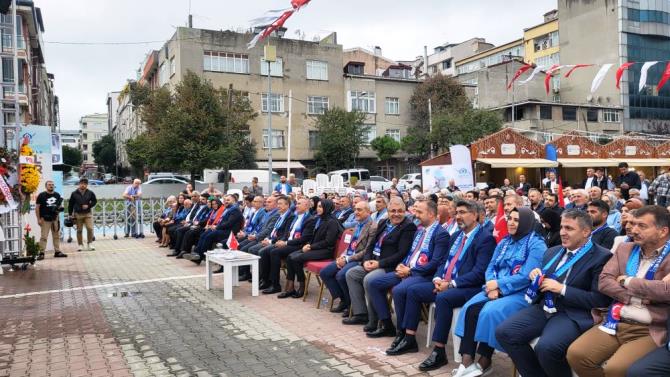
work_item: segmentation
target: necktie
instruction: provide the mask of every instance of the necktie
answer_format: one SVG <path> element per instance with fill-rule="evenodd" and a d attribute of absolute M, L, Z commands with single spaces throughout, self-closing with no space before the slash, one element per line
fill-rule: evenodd
<path fill-rule="evenodd" d="M 453 257 L 450 262 L 446 271 L 444 280 L 449 281 L 453 280 L 452 279 L 452 274 L 453 270 L 455 267 L 455 265 L 459 259 L 460 256 L 463 251 L 467 238 L 467 236 L 464 236 L 462 241 L 457 252 Z"/>
<path fill-rule="evenodd" d="M 559 267 L 569 262 L 575 255 L 573 252 L 568 251 L 566 254 L 566 259 L 564 263 L 559 263 L 554 270 L 554 274 L 558 269 Z M 558 278 L 558 281 L 562 283 L 564 282 L 568 275 L 569 271 L 562 276 Z"/>

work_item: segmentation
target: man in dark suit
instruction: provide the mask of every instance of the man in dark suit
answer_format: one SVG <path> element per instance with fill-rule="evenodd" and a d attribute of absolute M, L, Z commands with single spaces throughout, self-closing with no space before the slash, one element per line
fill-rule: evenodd
<path fill-rule="evenodd" d="M 587 189 L 588 190 L 589 188 L 597 185 L 595 170 L 592 168 L 588 168 L 586 171 L 586 178 L 582 181 L 581 188 Z"/>
<path fill-rule="evenodd" d="M 591 235 L 593 243 L 594 243 L 606 249 L 611 250 L 615 239 L 619 234 L 616 230 L 608 226 L 607 221 L 609 213 L 609 205 L 602 200 L 601 199 L 590 201 L 587 208 L 587 212 L 592 219 L 593 225 L 593 231 Z"/>
<path fill-rule="evenodd" d="M 407 290 L 414 285 L 426 282 L 430 282 L 437 269 L 445 260 L 450 236 L 447 230 L 442 227 L 437 219 L 437 204 L 429 199 L 415 203 L 414 208 L 415 212 L 414 216 L 420 221 L 423 228 L 416 232 L 412 245 L 406 252 L 404 260 L 391 272 L 376 277 L 370 281 L 369 299 L 372 303 L 375 311 L 379 318 L 380 323 L 377 329 L 367 332 L 366 336 L 374 338 L 388 336 L 393 337 L 397 335 L 396 329 L 392 321 L 386 294 L 391 288 L 397 313 L 404 313 L 404 306 Z"/>
<path fill-rule="evenodd" d="M 418 368 L 423 371 L 430 371 L 447 364 L 445 349 L 452 321 L 453 309 L 461 306 L 480 291 L 485 282 L 484 275 L 496 246 L 495 239 L 477 222 L 478 212 L 478 203 L 467 201 L 459 201 L 456 206 L 456 219 L 459 229 L 450 239 L 445 260 L 440 266 L 431 281 L 414 285 L 408 289 L 402 303 L 395 300 L 399 331 L 398 336 L 386 353 L 390 355 L 397 355 L 418 350 L 415 335 L 420 319 L 421 304 L 436 302 L 436 324 L 433 336 L 435 347 L 432 353 Z M 400 312 L 401 307 L 405 308 Z"/>
<path fill-rule="evenodd" d="M 531 189 L 531 185 L 526 181 L 526 176 L 522 174 L 523 175 L 519 175 L 519 183 L 515 186 L 516 190 L 521 190 L 524 196 L 527 196 L 530 189 Z"/>
<path fill-rule="evenodd" d="M 351 205 L 351 201 L 350 197 L 345 195 L 340 198 L 339 202 L 340 206 L 340 209 L 335 215 L 336 218 L 342 225 L 354 211 Z"/>
<path fill-rule="evenodd" d="M 594 186 L 596 186 L 600 188 L 600 189 L 604 191 L 609 189 L 609 180 L 607 176 L 606 177 L 604 168 L 597 168 L 595 174 L 595 182 Z"/>
<path fill-rule="evenodd" d="M 670 371 L 670 343 L 664 344 L 659 348 L 634 363 L 627 371 L 627 377 L 637 377 L 641 376 L 650 377 L 667 377 Z M 670 335 L 670 318 L 667 323 L 667 331 Z"/>
<path fill-rule="evenodd" d="M 551 248 L 545 253 L 542 269 L 534 269 L 529 276 L 532 282 L 525 297 L 532 304 L 509 318 L 496 329 L 496 338 L 508 353 L 522 376 L 550 376 L 571 377 L 571 370 L 565 358 L 566 352 L 571 343 L 583 333 L 595 325 L 590 309 L 609 306 L 611 299 L 598 291 L 598 279 L 603 267 L 612 255 L 610 251 L 590 242 L 589 238 L 593 227 L 591 217 L 585 212 L 573 209 L 563 212 L 560 230 L 562 245 Z M 530 345 L 531 340 L 540 337 L 534 349 Z"/>
<path fill-rule="evenodd" d="M 375 330 L 378 324 L 378 318 L 370 300 L 366 300 L 366 295 L 370 290 L 369 284 L 372 279 L 394 270 L 397 265 L 401 262 L 411 245 L 417 227 L 406 215 L 406 205 L 400 197 L 393 197 L 388 204 L 387 209 L 389 218 L 379 221 L 374 241 L 369 244 L 361 265 L 351 268 L 346 274 L 346 280 L 351 302 L 353 316 L 349 318 L 344 318 L 342 322 L 347 325 L 364 324 L 365 332 Z"/>
<path fill-rule="evenodd" d="M 241 230 L 244 222 L 244 219 L 235 199 L 232 195 L 225 196 L 225 209 L 220 221 L 214 230 L 206 232 L 201 236 L 195 249 L 195 253 L 185 254 L 183 258 L 199 264 L 205 259 L 204 255 L 207 251 L 212 249 L 215 243 L 227 239 L 232 231 L 234 235 Z"/>
<path fill-rule="evenodd" d="M 277 199 L 278 217 L 269 233 L 263 238 L 255 245 L 247 249 L 249 253 L 261 256 L 261 258 L 270 256 L 269 252 L 273 249 L 276 242 L 283 239 L 287 239 L 293 220 L 293 214 L 290 208 L 290 203 L 287 197 L 280 195 Z M 261 279 L 265 273 L 269 273 L 269 271 L 261 269 Z"/>
<path fill-rule="evenodd" d="M 615 182 L 620 188 L 622 197 L 626 200 L 630 198 L 629 194 L 629 190 L 633 188 L 641 189 L 641 183 L 639 175 L 634 171 L 630 171 L 627 162 L 621 162 L 618 166 L 620 174 Z"/>

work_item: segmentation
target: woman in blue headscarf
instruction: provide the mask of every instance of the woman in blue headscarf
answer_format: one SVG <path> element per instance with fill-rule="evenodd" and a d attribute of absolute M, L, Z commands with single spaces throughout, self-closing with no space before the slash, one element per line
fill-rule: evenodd
<path fill-rule="evenodd" d="M 513 209 L 508 218 L 508 229 L 509 235 L 498 244 L 486 271 L 484 291 L 476 295 L 465 304 L 460 313 L 455 331 L 456 335 L 462 338 L 459 352 L 462 356 L 462 363 L 457 370 L 453 371 L 452 376 L 458 377 L 467 376 L 479 376 L 489 371 L 491 367 L 491 358 L 495 349 L 504 351 L 495 338 L 495 328 L 512 314 L 527 306 L 524 296 L 526 290 L 531 283 L 528 277 L 532 270 L 541 267 L 541 262 L 547 247 L 542 237 L 535 233 L 536 219 L 531 209 L 523 207 Z M 479 361 L 475 362 L 475 352 L 480 355 Z"/>

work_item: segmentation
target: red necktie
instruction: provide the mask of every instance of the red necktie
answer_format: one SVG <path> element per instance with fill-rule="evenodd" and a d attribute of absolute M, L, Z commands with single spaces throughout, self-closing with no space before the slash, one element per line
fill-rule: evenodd
<path fill-rule="evenodd" d="M 451 281 L 452 273 L 456 263 L 458 261 L 460 256 L 463 251 L 467 238 L 467 236 L 464 236 L 462 241 L 457 252 L 451 260 L 449 264 L 445 273 L 445 277 L 444 280 L 447 281 Z"/>

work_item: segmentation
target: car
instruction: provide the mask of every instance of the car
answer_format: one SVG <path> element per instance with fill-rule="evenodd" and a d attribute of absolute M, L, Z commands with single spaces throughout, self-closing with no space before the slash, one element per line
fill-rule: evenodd
<path fill-rule="evenodd" d="M 369 190 L 370 188 L 370 175 L 368 169 L 355 168 L 351 169 L 331 171 L 326 174 L 330 177 L 334 175 L 341 175 L 343 180 L 344 186 L 349 187 L 352 177 L 355 177 L 357 180 L 356 186 L 362 186 Z"/>
<path fill-rule="evenodd" d="M 105 185 L 105 182 L 101 180 L 93 179 L 89 179 L 88 181 L 88 185 L 90 186 L 94 186 Z"/>
<path fill-rule="evenodd" d="M 78 176 L 71 176 L 67 178 L 63 181 L 64 186 L 65 185 L 76 185 L 79 183 L 80 177 Z"/>
<path fill-rule="evenodd" d="M 165 177 L 161 178 L 150 179 L 147 181 L 143 183 L 145 184 L 185 184 L 183 185 L 190 183 L 188 180 L 181 178 L 168 177 Z M 194 181 L 199 184 L 203 184 L 204 182 L 198 180 Z"/>
<path fill-rule="evenodd" d="M 420 173 L 413 173 L 411 174 L 406 174 L 399 179 L 397 187 L 402 191 L 414 189 L 422 190 L 422 177 Z"/>
<path fill-rule="evenodd" d="M 384 191 L 392 187 L 392 182 L 385 178 L 381 176 L 370 176 L 370 186 L 371 192 L 379 192 Z"/>
<path fill-rule="evenodd" d="M 159 172 L 155 173 L 150 173 L 148 176 L 148 181 L 165 178 L 172 178 L 181 180 L 185 181 L 189 181 L 190 180 L 190 176 L 180 174 L 176 173 L 164 172 Z"/>
<path fill-rule="evenodd" d="M 106 184 L 112 184 L 117 183 L 117 177 L 110 173 L 105 173 L 103 179 L 105 183 Z"/>

